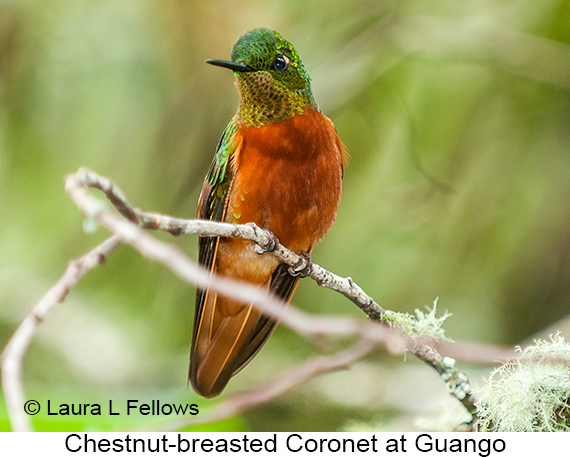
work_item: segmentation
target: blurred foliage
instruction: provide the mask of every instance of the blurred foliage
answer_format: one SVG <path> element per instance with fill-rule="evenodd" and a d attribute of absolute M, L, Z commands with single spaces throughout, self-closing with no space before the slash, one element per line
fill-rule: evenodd
<path fill-rule="evenodd" d="M 264 26 L 277 30 L 294 43 L 312 77 L 316 100 L 336 125 L 352 156 L 335 227 L 314 253 L 314 261 L 339 274 L 351 276 L 384 307 L 407 312 L 439 298 L 439 307 L 454 314 L 445 324 L 448 337 L 493 343 L 517 343 L 568 314 L 570 295 L 570 3 L 566 0 L 464 0 L 303 1 L 171 0 L 0 0 L 0 345 L 4 345 L 21 319 L 63 272 L 67 264 L 108 235 L 100 228 L 94 235 L 82 231 L 82 217 L 64 194 L 62 177 L 84 165 L 114 180 L 136 206 L 181 217 L 194 216 L 200 187 L 220 135 L 238 104 L 231 73 L 202 64 L 205 58 L 228 58 L 233 41 L 248 29 Z M 85 279 L 46 320 L 25 358 L 26 396 L 86 402 L 133 396 L 197 402 L 202 409 L 215 402 L 198 399 L 186 386 L 187 357 L 191 338 L 193 289 L 125 246 Z M 321 377 L 270 405 L 223 424 L 222 429 L 335 430 L 352 420 L 374 420 L 404 428 L 412 426 L 396 419 L 405 413 L 434 408 L 433 398 L 447 393 L 428 368 L 377 355 L 347 372 Z M 314 353 L 313 347 L 281 327 L 253 363 L 230 383 L 229 392 L 268 377 Z M 360 315 L 358 310 L 339 295 L 306 281 L 301 283 L 293 304 L 312 312 Z M 139 424 L 75 416 L 74 424 L 42 418 L 35 423 L 39 429 L 119 429 Z M 172 240 L 195 256 L 196 238 Z"/>

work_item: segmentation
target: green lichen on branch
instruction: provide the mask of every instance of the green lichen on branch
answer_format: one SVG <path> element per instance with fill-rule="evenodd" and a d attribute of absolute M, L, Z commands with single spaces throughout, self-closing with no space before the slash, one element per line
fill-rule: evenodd
<path fill-rule="evenodd" d="M 386 310 L 383 314 L 383 320 L 391 326 L 399 329 L 409 336 L 414 337 L 425 337 L 437 340 L 442 340 L 451 341 L 445 334 L 443 327 L 444 321 L 452 315 L 446 311 L 441 317 L 436 317 L 437 307 L 437 298 L 433 303 L 433 308 L 426 307 L 427 313 L 418 309 L 414 310 L 415 316 L 408 313 L 403 313 Z"/>
<path fill-rule="evenodd" d="M 518 432 L 523 431 L 530 432 L 570 431 L 570 344 L 564 342 L 564 338 L 558 334 L 551 337 L 551 341 L 537 340 L 535 344 L 525 349 L 517 348 L 522 354 L 518 359 L 508 362 L 494 371 L 491 375 L 489 381 L 476 392 L 478 415 L 479 419 L 477 425 L 480 431 Z"/>

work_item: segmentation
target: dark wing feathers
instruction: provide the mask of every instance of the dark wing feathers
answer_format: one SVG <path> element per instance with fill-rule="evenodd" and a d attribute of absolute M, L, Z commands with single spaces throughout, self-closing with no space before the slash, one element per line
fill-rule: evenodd
<path fill-rule="evenodd" d="M 252 333 L 251 338 L 248 344 L 241 353 L 236 365 L 235 374 L 245 367 L 259 351 L 263 345 L 271 335 L 279 322 L 275 319 L 266 315 L 262 315 Z M 288 273 L 288 266 L 285 264 L 280 264 L 276 269 L 273 274 L 270 282 L 269 291 L 287 304 L 294 293 L 300 277 L 294 277 Z"/>

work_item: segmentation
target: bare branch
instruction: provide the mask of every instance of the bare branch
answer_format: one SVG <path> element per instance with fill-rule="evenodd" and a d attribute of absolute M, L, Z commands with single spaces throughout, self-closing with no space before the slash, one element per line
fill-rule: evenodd
<path fill-rule="evenodd" d="M 119 237 L 112 236 L 105 241 L 78 259 L 70 261 L 64 274 L 48 291 L 24 319 L 9 341 L 1 355 L 2 381 L 9 418 L 14 431 L 32 431 L 31 424 L 28 416 L 24 410 L 25 399 L 22 378 L 22 360 L 37 328 L 55 305 L 62 302 L 77 283 L 87 272 L 104 262 L 108 255 L 120 244 Z"/>
<path fill-rule="evenodd" d="M 212 274 L 187 257 L 185 253 L 173 245 L 162 241 L 150 235 L 133 223 L 104 208 L 100 201 L 89 195 L 82 185 L 82 171 L 77 175 L 70 175 L 66 180 L 66 192 L 86 216 L 98 222 L 119 237 L 123 242 L 132 246 L 147 258 L 160 262 L 185 281 L 202 288 L 210 288 L 223 295 L 250 303 L 278 319 L 284 324 L 303 336 L 310 338 L 323 335 L 342 336 L 360 336 L 379 343 L 385 342 L 389 332 L 387 326 L 383 327 L 361 320 L 344 317 L 317 317 L 291 307 L 286 310 L 282 301 L 251 284 Z M 219 236 L 242 236 L 244 231 L 253 238 L 257 238 L 256 232 L 266 235 L 266 232 L 252 225 L 234 225 L 197 220 L 181 221 L 192 230 L 196 230 L 195 223 L 202 226 L 207 235 Z M 402 351 L 411 343 L 407 342 L 402 335 L 400 346 Z M 93 181 L 94 173 L 89 172 Z M 107 189 L 117 189 L 111 185 Z M 302 258 L 293 253 L 294 257 Z"/>
<path fill-rule="evenodd" d="M 174 235 L 189 234 L 196 234 L 202 236 L 212 236 L 237 237 L 247 239 L 264 248 L 272 243 L 270 236 L 266 231 L 251 223 L 241 225 L 237 224 L 217 222 L 196 219 L 192 220 L 175 218 L 157 213 L 144 212 L 130 204 L 122 192 L 110 180 L 84 168 L 80 168 L 76 174 L 68 176 L 66 180 L 66 188 L 72 199 L 79 205 L 79 203 L 72 195 L 79 195 L 75 189 L 83 185 L 101 190 L 124 217 L 145 229 L 165 231 Z M 381 320 L 384 310 L 349 277 L 343 278 L 313 263 L 311 272 L 308 276 L 317 282 L 320 286 L 332 289 L 340 293 L 353 302 L 373 320 Z M 283 262 L 294 267 L 302 266 L 305 262 L 304 258 L 278 243 L 270 253 Z M 95 218 L 95 214 L 101 209 L 100 203 L 94 203 L 88 207 L 80 208 L 89 217 Z M 82 194 L 80 197 L 83 202 L 86 194 Z"/>
<path fill-rule="evenodd" d="M 167 231 L 176 235 L 191 233 L 207 236 L 241 237 L 253 241 L 262 247 L 274 242 L 269 234 L 254 224 L 236 225 L 200 220 L 183 220 L 155 213 L 146 213 L 132 206 L 111 181 L 81 167 L 77 173 L 66 178 L 66 193 L 87 216 L 97 221 L 137 249 L 145 256 L 161 262 L 184 280 L 203 288 L 209 287 L 224 295 L 252 303 L 261 310 L 280 319 L 283 323 L 306 337 L 317 336 L 322 334 L 364 337 L 375 343 L 386 342 L 386 336 L 379 326 L 347 318 L 331 317 L 315 317 L 291 308 L 285 313 L 281 303 L 273 297 L 269 297 L 257 287 L 209 274 L 174 246 L 162 242 L 142 231 L 141 228 Z M 472 414 L 476 410 L 467 376 L 455 368 L 455 360 L 440 355 L 434 347 L 421 340 L 413 338 L 400 338 L 400 349 L 409 348 L 421 360 L 433 368 L 447 385 L 449 390 Z M 313 263 L 311 277 L 320 285 L 333 289 L 348 298 L 367 314 L 372 321 L 382 322 L 385 311 L 350 278 L 343 278 Z M 115 214 L 105 210 L 101 202 L 89 196 L 83 186 L 101 189 L 129 221 L 120 218 Z M 283 262 L 295 267 L 306 260 L 300 256 L 277 243 L 276 248 L 269 252 Z M 140 227 L 135 226 L 131 221 L 136 221 Z"/>

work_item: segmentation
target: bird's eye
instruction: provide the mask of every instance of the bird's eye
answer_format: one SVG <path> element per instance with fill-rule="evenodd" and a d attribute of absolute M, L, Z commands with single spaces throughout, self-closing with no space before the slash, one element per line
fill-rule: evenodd
<path fill-rule="evenodd" d="M 282 71 L 287 69 L 290 63 L 290 59 L 286 56 L 281 54 L 278 54 L 275 58 L 272 66 L 275 70 Z"/>

